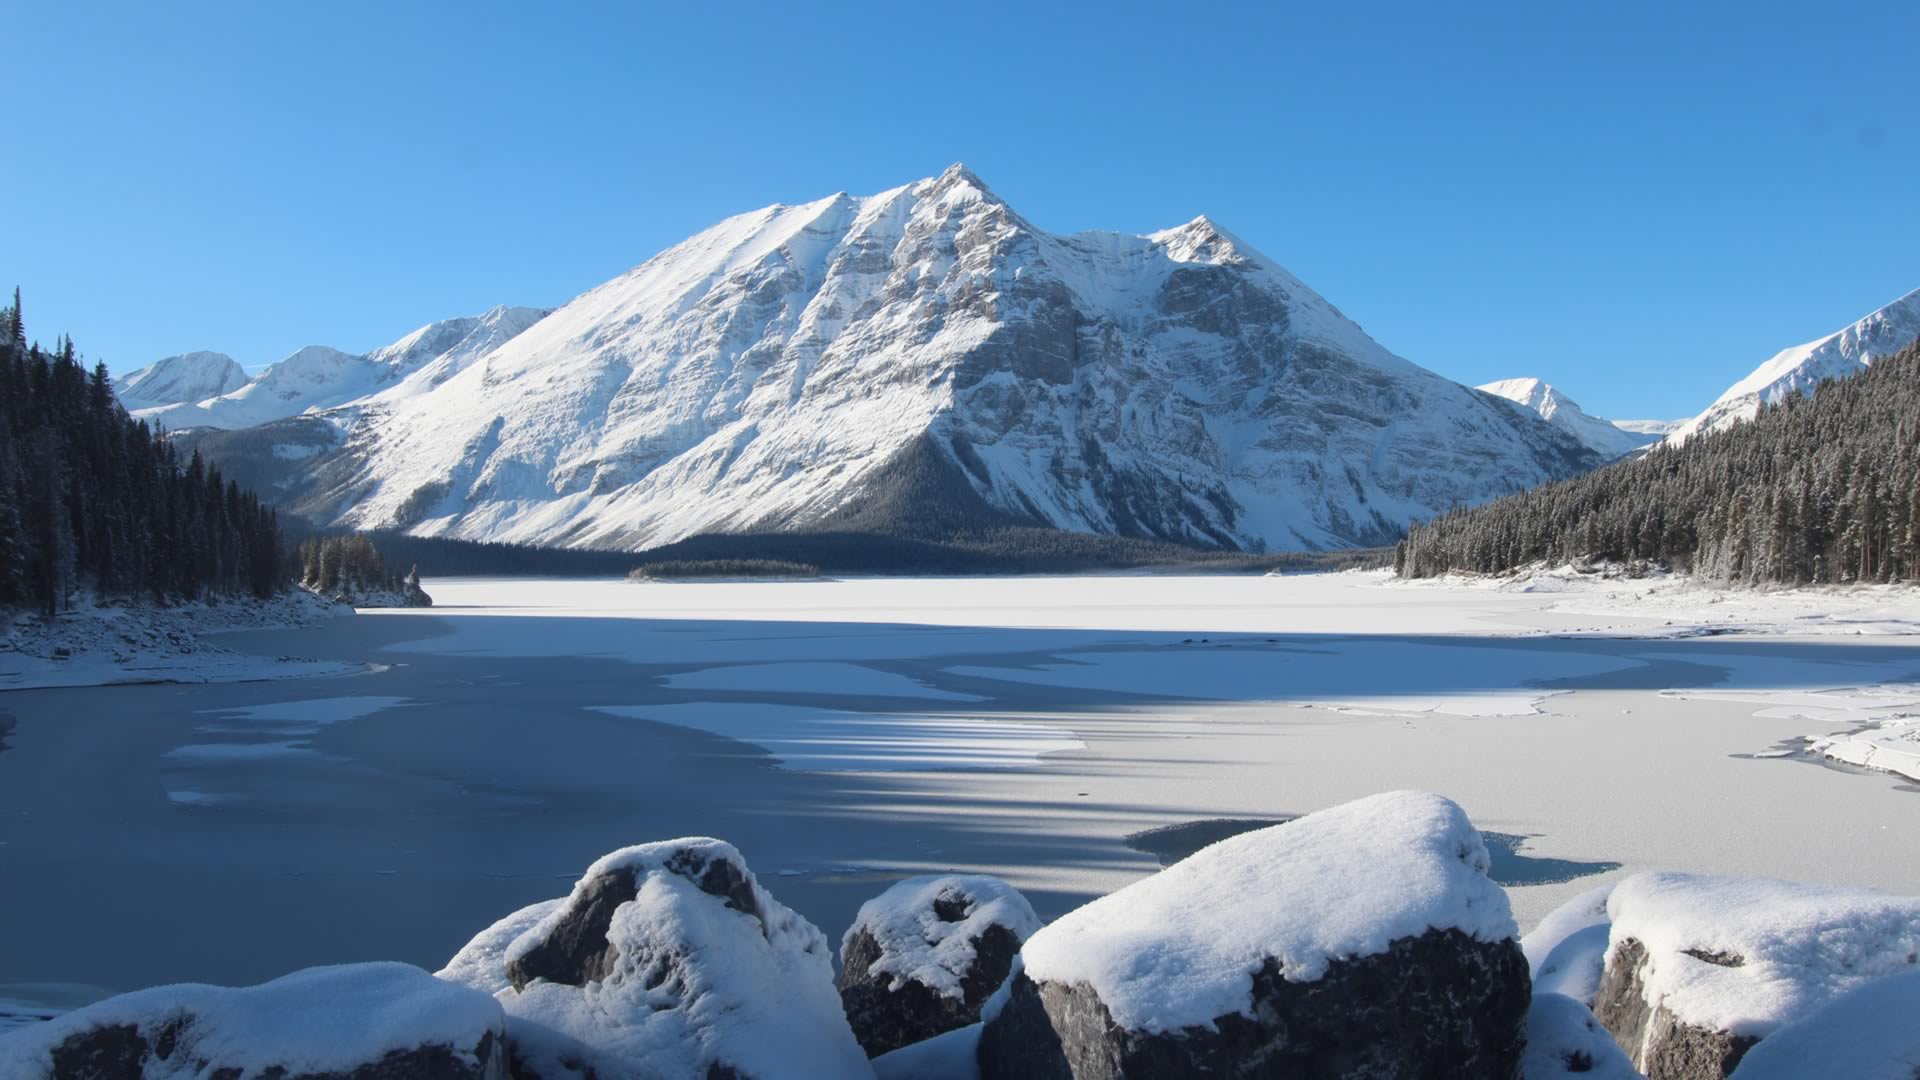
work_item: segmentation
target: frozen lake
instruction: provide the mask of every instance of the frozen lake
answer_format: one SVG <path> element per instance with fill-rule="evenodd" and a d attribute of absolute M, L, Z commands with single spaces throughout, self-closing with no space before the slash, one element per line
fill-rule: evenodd
<path fill-rule="evenodd" d="M 1527 591 L 1391 584 L 1375 574 L 1277 578 L 1147 576 L 684 584 L 458 579 L 428 582 L 435 609 L 370 613 L 308 629 L 227 635 L 222 643 L 248 651 L 370 666 L 367 674 L 257 682 L 15 691 L 0 698 L 0 998 L 52 1001 L 170 981 L 254 982 L 303 965 L 387 957 L 436 968 L 476 930 L 526 903 L 562 894 L 593 857 L 628 843 L 707 833 L 736 843 L 770 889 L 837 939 L 859 904 L 900 876 L 948 869 L 997 873 L 1016 883 L 1049 918 L 1146 874 L 1209 838 L 1386 789 L 1419 787 L 1454 797 L 1492 834 L 1522 925 L 1609 875 L 1666 867 L 1860 883 L 1920 893 L 1920 795 L 1902 778 L 1777 755 L 1796 740 L 1920 712 L 1920 598 L 1906 591 L 1730 597 L 1682 591 Z"/>

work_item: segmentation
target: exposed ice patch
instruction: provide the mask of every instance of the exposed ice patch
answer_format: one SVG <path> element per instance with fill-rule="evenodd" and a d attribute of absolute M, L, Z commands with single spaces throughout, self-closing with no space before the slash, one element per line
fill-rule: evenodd
<path fill-rule="evenodd" d="M 1038 765 L 1043 754 L 1084 748 L 1084 743 L 1069 729 L 1019 721 L 914 713 L 859 713 L 802 706 L 693 703 L 649 706 L 598 706 L 595 711 L 691 728 L 760 746 L 776 757 L 781 767 L 801 771 L 904 771 L 1017 768 Z"/>
<path fill-rule="evenodd" d="M 786 692 L 965 701 L 981 701 L 979 697 L 937 689 L 900 674 L 851 663 L 823 662 L 781 662 L 718 666 L 668 677 L 666 685 L 679 689 L 716 690 L 750 692 Z"/>

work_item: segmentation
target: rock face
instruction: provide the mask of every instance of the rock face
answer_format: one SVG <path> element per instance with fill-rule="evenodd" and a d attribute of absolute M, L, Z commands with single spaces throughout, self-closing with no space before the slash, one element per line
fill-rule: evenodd
<path fill-rule="evenodd" d="M 524 910 L 482 933 L 443 973 L 494 993 L 509 1015 L 508 1032 L 517 1075 L 546 1077 L 749 1078 L 794 1075 L 800 1063 L 815 1076 L 866 1076 L 871 1071 L 839 1005 L 827 942 L 819 930 L 763 891 L 735 849 L 717 840 L 692 838 L 626 848 L 594 862 L 565 900 Z"/>
<path fill-rule="evenodd" d="M 1487 849 L 1459 807 L 1438 796 L 1405 792 L 1374 797 L 1220 842 L 1144 881 L 1088 905 L 1035 934 L 1022 951 L 1022 968 L 987 1008 L 978 1051 L 982 1076 L 1103 1078 L 1214 1075 L 1256 1077 L 1512 1077 L 1519 1066 L 1530 996 L 1527 966 L 1504 894 L 1487 876 Z"/>
<path fill-rule="evenodd" d="M 284 1080 L 506 1080 L 505 1018 L 498 1003 L 487 995 L 436 979 L 409 965 L 380 963 L 309 969 L 255 987 L 167 986 L 116 997 L 0 1038 L 0 1074 L 14 1080 L 123 1080 L 159 1077 L 273 1078 Z"/>
<path fill-rule="evenodd" d="M 1006 979 L 1022 942 L 1042 925 L 1028 902 L 1015 889 L 995 877 L 949 875 L 907 879 L 863 906 L 842 942 L 842 971 L 837 981 L 844 1009 L 858 1041 L 872 1057 L 978 1022 L 982 1004 Z"/>
<path fill-rule="evenodd" d="M 817 529 L 883 532 L 1012 524 L 1273 550 L 1325 549 L 1388 541 L 1410 522 L 1588 469 L 1600 458 L 1533 414 L 1450 381 L 1394 355 L 1286 270 L 1205 218 L 1147 236 L 1046 233 L 961 166 L 942 174 L 871 196 L 835 195 L 799 206 L 775 206 L 726 220 L 594 289 L 465 365 L 429 366 L 328 412 L 343 441 L 290 469 L 281 505 L 323 524 L 485 540 L 635 550 L 705 533 Z M 288 440 L 220 443 L 222 454 L 259 454 Z M 210 421 L 182 415 L 173 428 Z"/>
<path fill-rule="evenodd" d="M 1618 884 L 1609 898 L 1610 942 L 1593 1012 L 1649 1080 L 1717 1080 L 1733 1073 L 1748 1052 L 1778 1029 L 1875 980 L 1920 969 L 1920 898 L 1893 897 L 1871 890 L 1754 879 L 1665 873 L 1638 875 Z"/>

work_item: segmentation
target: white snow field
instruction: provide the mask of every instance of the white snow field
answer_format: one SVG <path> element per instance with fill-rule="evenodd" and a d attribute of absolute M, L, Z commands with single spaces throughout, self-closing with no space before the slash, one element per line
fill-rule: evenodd
<path fill-rule="evenodd" d="M 1160 869 L 1167 835 L 1229 836 L 1240 819 L 1274 822 L 1391 789 L 1431 790 L 1457 802 L 1488 835 L 1494 873 L 1523 929 L 1577 896 L 1638 871 L 1677 870 L 1868 886 L 1920 896 L 1920 862 L 1903 856 L 1920 830 L 1920 793 L 1906 777 L 1825 758 L 1808 742 L 1887 737 L 1920 710 L 1920 592 L 1894 588 L 1733 593 L 1559 571 L 1520 580 L 1398 583 L 1379 573 L 1296 576 L 1111 576 L 688 583 L 459 579 L 429 581 L 437 605 L 222 636 L 224 647 L 262 656 L 301 656 L 363 674 L 317 679 L 21 690 L 0 697 L 0 925 L 35 927 L 0 946 L 0 999 L 33 1003 L 44 984 L 124 990 L 168 981 L 257 982 L 305 965 L 392 958 L 435 970 L 488 925 L 561 892 L 597 857 L 631 844 L 693 834 L 734 843 L 773 894 L 836 938 L 890 884 L 921 874 L 989 873 L 1009 880 L 1048 921 Z"/>

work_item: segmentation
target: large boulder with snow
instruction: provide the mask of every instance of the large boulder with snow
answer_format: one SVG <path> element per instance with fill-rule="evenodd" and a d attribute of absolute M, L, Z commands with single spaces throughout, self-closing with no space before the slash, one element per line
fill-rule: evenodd
<path fill-rule="evenodd" d="M 502 1007 L 488 995 L 436 979 L 418 968 L 394 962 L 307 969 L 255 987 L 168 986 L 117 996 L 47 1022 L 20 1029 L 0 1039 L 0 1075 L 13 1080 L 116 1080 L 149 1077 L 270 1077 L 293 1080 L 505 1080 L 508 1074 Z"/>
<path fill-rule="evenodd" d="M 629 847 L 596 860 L 565 899 L 524 909 L 483 932 L 448 964 L 442 975 L 493 993 L 505 1009 L 516 1076 L 563 1078 L 768 1078 L 793 1075 L 870 1076 L 871 1067 L 848 1025 L 835 989 L 829 943 L 818 929 L 763 890 L 734 847 L 716 839 L 692 838 Z"/>
<path fill-rule="evenodd" d="M 977 1057 L 984 1078 L 1128 1078 L 1209 1075 L 1252 1077 L 1511 1077 L 1519 1067 L 1530 995 L 1528 970 L 1505 893 L 1488 877 L 1489 852 L 1460 807 L 1440 796 L 1402 791 L 1376 796 L 1216 843 L 1159 874 L 1085 906 L 1036 933 L 1023 948 L 1020 968 L 987 1008 Z"/>
<path fill-rule="evenodd" d="M 1920 1077 L 1920 970 L 1868 981 L 1840 995 L 1803 1018 L 1776 1030 L 1747 1054 L 1734 1073 L 1734 1080 L 1802 1080 L 1809 1077 L 1844 1077 L 1848 1080 L 1913 1080 Z"/>
<path fill-rule="evenodd" d="M 1915 970 L 1920 960 L 1920 898 L 1895 897 L 1867 889 L 1673 873 L 1639 874 L 1617 885 L 1609 898 L 1610 942 L 1594 1012 L 1650 1080 L 1717 1080 L 1731 1074 L 1751 1048 L 1775 1031 L 1872 980 Z"/>
<path fill-rule="evenodd" d="M 985 875 L 947 875 L 908 878 L 862 906 L 842 942 L 842 971 L 837 982 L 845 1011 L 857 1039 L 869 1055 L 876 1056 L 978 1022 L 981 1006 L 1006 978 L 1021 944 L 1042 925 L 1027 899 L 1003 880 Z"/>

